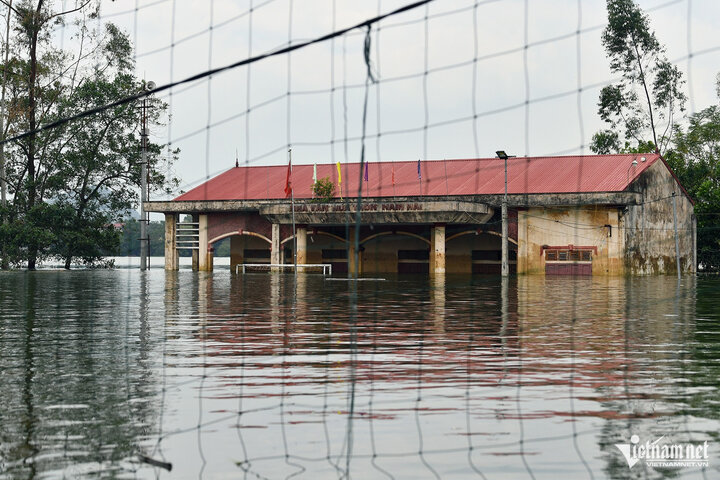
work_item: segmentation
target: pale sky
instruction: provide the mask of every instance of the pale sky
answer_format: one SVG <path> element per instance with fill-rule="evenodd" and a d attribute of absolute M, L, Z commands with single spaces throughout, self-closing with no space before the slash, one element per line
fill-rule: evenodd
<path fill-rule="evenodd" d="M 383 21 L 372 30 L 371 61 L 379 81 L 368 89 L 366 161 L 490 157 L 500 148 L 514 155 L 585 154 L 592 134 L 603 127 L 596 109 L 600 88 L 612 80 L 600 38 L 606 19 L 604 0 L 496 0 L 492 1 L 436 0 L 428 5 Z M 173 104 L 170 125 L 152 130 L 154 141 L 180 147 L 181 155 L 175 167 L 186 189 L 234 165 L 236 152 L 242 166 L 287 163 L 287 144 L 293 145 L 293 163 L 357 162 L 360 158 L 360 142 L 366 69 L 363 57 L 364 31 L 300 50 L 288 55 L 257 62 L 250 67 L 248 103 L 248 67 L 242 67 L 159 95 Z M 349 1 L 345 0 L 257 0 L 229 1 L 116 0 L 102 2 L 102 20 L 118 23 L 136 41 L 138 74 L 161 85 L 288 45 L 314 38 L 408 4 L 412 0 Z M 698 110 L 717 102 L 714 85 L 720 66 L 720 37 L 717 33 L 720 5 L 717 0 L 640 0 L 666 53 L 685 74 L 689 110 Z M 249 42 L 252 3 L 252 48 Z M 526 98 L 529 104 L 526 129 Z"/>

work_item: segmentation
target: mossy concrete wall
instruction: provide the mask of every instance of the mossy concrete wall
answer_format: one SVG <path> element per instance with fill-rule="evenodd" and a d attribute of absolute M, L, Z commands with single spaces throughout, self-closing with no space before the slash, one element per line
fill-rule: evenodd
<path fill-rule="evenodd" d="M 694 273 L 695 269 L 694 206 L 679 186 L 666 165 L 662 160 L 658 160 L 631 184 L 630 189 L 642 195 L 642 201 L 637 205 L 629 205 L 623 212 L 621 223 L 625 239 L 624 261 L 628 273 L 634 275 L 677 274 L 675 248 L 675 239 L 673 207 L 673 192 L 676 202 L 677 226 L 681 271 L 685 273 Z"/>

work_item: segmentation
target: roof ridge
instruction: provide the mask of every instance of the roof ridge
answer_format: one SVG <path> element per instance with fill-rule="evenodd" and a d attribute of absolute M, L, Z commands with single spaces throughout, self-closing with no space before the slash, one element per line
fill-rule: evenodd
<path fill-rule="evenodd" d="M 604 154 L 600 155 L 594 154 L 570 155 L 553 155 L 521 156 L 511 157 L 509 158 L 530 160 L 541 159 L 550 159 L 554 158 L 563 159 L 576 159 L 580 158 L 591 159 L 611 158 L 637 156 L 643 155 L 653 157 L 659 157 L 658 153 L 619 153 L 617 154 Z M 475 158 L 449 158 L 441 159 L 435 158 L 408 160 L 367 161 L 363 163 L 374 164 L 414 163 L 419 160 L 421 162 L 457 162 L 502 160 L 497 157 L 479 157 Z M 231 167 L 223 173 L 230 171 L 236 168 L 287 168 L 287 163 L 273 165 L 241 165 Z M 298 163 L 293 163 L 294 166 L 333 165 L 332 160 L 328 162 Z M 344 162 L 336 162 L 342 165 L 359 165 L 360 161 Z"/>

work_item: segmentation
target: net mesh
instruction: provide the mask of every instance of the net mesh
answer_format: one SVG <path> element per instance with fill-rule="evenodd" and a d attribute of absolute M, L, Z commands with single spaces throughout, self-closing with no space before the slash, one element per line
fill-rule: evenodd
<path fill-rule="evenodd" d="M 170 105 L 165 128 L 151 132 L 169 151 L 179 148 L 182 156 L 166 173 L 182 175 L 186 191 L 238 163 L 244 166 L 285 164 L 289 148 L 296 163 L 368 162 L 493 156 L 494 149 L 505 147 L 525 157 L 588 153 L 589 135 L 602 126 L 595 114 L 599 89 L 617 80 L 598 62 L 604 2 L 564 2 L 561 10 L 525 0 L 371 2 L 256 0 L 234 3 L 137 0 L 131 9 L 128 2 L 102 2 L 95 29 L 113 21 L 133 34 L 137 69 L 159 86 L 152 94 Z M 327 299 L 307 298 L 289 276 L 266 276 L 261 292 L 270 296 L 262 305 L 236 300 L 253 296 L 246 283 L 199 274 L 187 284 L 168 271 L 164 293 L 165 321 L 152 327 L 161 332 L 161 417 L 141 452 L 149 458 L 175 462 L 165 452 L 195 442 L 201 477 L 207 463 L 215 461 L 214 446 L 232 444 L 237 467 L 248 478 L 290 478 L 310 472 L 316 477 L 350 478 L 352 472 L 370 472 L 377 477 L 445 478 L 461 468 L 485 479 L 484 453 L 503 451 L 520 458 L 522 469 L 512 473 L 534 479 L 541 467 L 532 457 L 537 444 L 554 444 L 560 450 L 572 448 L 587 477 L 595 478 L 581 439 L 596 432 L 575 425 L 539 436 L 528 436 L 523 424 L 523 385 L 534 380 L 539 367 L 516 330 L 517 305 L 498 305 L 497 320 L 502 345 L 486 346 L 481 332 L 468 338 L 464 352 L 434 341 L 443 326 L 436 321 L 445 302 L 469 292 L 431 285 L 393 312 L 374 308 L 384 293 L 380 285 L 327 289 Z M 670 44 L 671 61 L 684 67 L 691 112 L 712 101 L 712 81 L 720 53 L 717 37 L 692 34 L 707 30 L 698 1 L 649 2 L 645 11 L 662 19 L 659 33 L 687 38 Z M 410 333 L 383 330 L 385 319 L 413 307 L 425 317 L 414 328 L 416 348 L 391 356 L 399 364 L 384 364 L 392 336 Z M 174 365 L 185 345 L 168 336 L 174 319 L 199 318 L 189 334 L 201 345 L 195 364 Z M 585 339 L 573 323 L 568 342 L 570 410 L 575 413 L 574 381 Z M 326 345 L 316 368 L 310 371 L 294 363 L 310 330 Z M 512 437 L 479 442 L 480 435 L 502 435 L 487 424 L 507 416 L 518 420 Z M 408 426 L 403 445 L 389 444 L 386 418 L 401 417 Z M 210 320 L 218 313 L 212 303 L 227 300 L 237 318 L 221 325 Z M 503 411 L 486 411 L 483 385 L 507 402 Z M 235 365 L 224 369 L 222 339 L 233 337 Z M 464 381 L 464 395 L 452 397 L 444 390 L 443 377 Z M 247 273 L 294 269 L 293 265 L 246 265 Z M 586 231 L 594 227 L 575 222 L 576 244 L 595 237 Z M 393 395 L 379 391 L 389 380 L 405 386 Z M 311 312 L 329 308 L 336 320 L 319 320 Z M 48 130 L 78 120 L 76 116 L 40 126 Z M 583 286 L 567 295 L 576 312 Z M 175 408 L 182 408 L 169 429 L 162 420 Z M 59 34 L 63 47 L 72 42 L 65 26 Z M 136 321 L 127 303 L 125 331 Z M 464 314 L 472 318 L 480 307 L 470 301 Z M 140 303 L 140 318 L 148 321 L 148 304 Z M 128 378 L 126 407 L 134 415 Z M 500 352 L 496 359 L 485 358 L 485 347 Z M 626 350 L 616 352 L 618 362 L 632 354 Z M 362 342 L 363 332 L 373 332 L 371 343 Z M 144 93 L 120 101 L 125 104 L 145 97 Z M 273 384 L 261 385 L 272 368 Z M 125 365 L 134 360 L 125 348 Z M 235 391 L 231 399 L 215 395 Z M 417 179 L 398 179 L 398 186 Z"/>

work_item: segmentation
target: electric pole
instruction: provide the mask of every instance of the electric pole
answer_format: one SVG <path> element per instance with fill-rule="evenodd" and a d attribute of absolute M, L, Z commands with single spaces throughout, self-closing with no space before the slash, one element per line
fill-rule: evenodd
<path fill-rule="evenodd" d="M 140 267 L 141 271 L 145 271 L 148 266 L 149 240 L 148 233 L 148 216 L 145 211 L 144 204 L 147 200 L 147 194 L 148 184 L 147 180 L 148 170 L 147 144 L 148 140 L 147 113 L 147 96 L 142 98 L 141 129 L 141 188 L 140 211 Z M 155 82 L 149 81 L 144 86 L 145 91 L 152 91 L 155 87 Z"/>
<path fill-rule="evenodd" d="M 507 201 L 507 162 L 508 158 L 513 158 L 516 156 L 510 156 L 504 151 L 496 151 L 497 157 L 504 160 L 504 195 L 502 201 L 501 213 L 502 221 L 502 235 L 501 268 L 501 275 L 506 278 L 509 274 L 508 251 L 508 224 Z"/>

